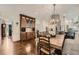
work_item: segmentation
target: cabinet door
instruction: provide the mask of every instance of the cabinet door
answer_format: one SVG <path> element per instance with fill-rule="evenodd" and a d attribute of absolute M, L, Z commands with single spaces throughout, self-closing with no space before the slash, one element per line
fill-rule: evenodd
<path fill-rule="evenodd" d="M 21 41 L 27 40 L 26 39 L 26 33 L 25 32 L 21 32 Z"/>
<path fill-rule="evenodd" d="M 35 37 L 35 33 L 33 32 L 27 32 L 26 36 L 27 40 L 34 39 Z"/>
<path fill-rule="evenodd" d="M 22 28 L 26 27 L 26 22 L 25 17 L 22 17 L 21 22 L 21 27 L 24 27 Z"/>

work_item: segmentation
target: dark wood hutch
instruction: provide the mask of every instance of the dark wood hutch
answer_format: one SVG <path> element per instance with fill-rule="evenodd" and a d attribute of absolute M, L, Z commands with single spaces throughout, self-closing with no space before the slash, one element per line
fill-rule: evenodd
<path fill-rule="evenodd" d="M 20 40 L 23 41 L 32 40 L 30 39 L 35 39 L 35 18 L 31 17 L 26 15 L 20 14 Z"/>

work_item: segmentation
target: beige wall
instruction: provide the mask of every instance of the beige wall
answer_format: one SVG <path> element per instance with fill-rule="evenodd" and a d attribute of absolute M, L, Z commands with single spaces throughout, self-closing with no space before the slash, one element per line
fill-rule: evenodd
<path fill-rule="evenodd" d="M 48 5 L 0 5 L 0 15 L 5 21 L 8 22 L 8 20 L 10 20 L 11 19 L 13 23 L 13 41 L 17 41 L 17 40 L 20 40 L 20 19 L 19 18 L 21 18 L 19 17 L 19 14 L 25 14 L 25 15 L 28 15 L 33 17 L 35 17 L 37 22 L 38 21 L 39 23 L 38 26 L 35 27 L 38 28 L 40 31 L 43 31 L 44 29 L 42 29 L 43 28 L 42 26 L 43 26 L 42 24 L 44 23 L 42 22 L 43 19 L 45 21 L 51 18 L 49 17 L 49 14 L 50 14 L 50 10 L 45 10 L 51 7 L 45 7 L 48 6 Z M 19 24 L 17 25 L 16 22 L 19 22 Z M 38 26 L 40 26 L 38 27 Z M 50 6 L 50 5 L 49 5 Z M 39 21 L 38 20 L 39 20 Z M 40 28 L 39 28 L 40 27 Z"/>
<path fill-rule="evenodd" d="M 14 31 L 12 32 L 13 41 L 17 41 L 17 40 L 20 40 L 20 26 L 19 25 L 20 23 L 18 25 L 16 25 L 16 22 L 19 22 L 19 16 L 17 16 L 18 18 L 15 18 L 15 17 L 14 18 L 10 18 L 10 20 L 12 20 L 12 22 L 13 24 L 12 24 L 12 31 Z M 10 23 L 8 21 L 9 19 L 8 15 L 7 17 L 3 15 L 2 17 L 4 18 L 1 18 L 5 20 L 5 22 L 8 28 L 8 24 Z M 6 34 L 7 34 L 7 31 L 9 31 L 6 29 Z M 14 16 L 14 15 L 13 15 Z M 1 30 L 0 31 L 1 31 Z M 0 32 L 1 33 L 1 32 Z"/>

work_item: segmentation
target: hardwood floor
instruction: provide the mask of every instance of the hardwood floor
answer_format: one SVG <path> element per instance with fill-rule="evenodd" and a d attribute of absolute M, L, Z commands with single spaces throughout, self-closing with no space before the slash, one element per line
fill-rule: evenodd
<path fill-rule="evenodd" d="M 2 39 L 0 39 L 1 44 L 0 42 L 0 55 L 36 55 L 36 47 L 35 40 L 33 39 L 27 41 L 19 42 L 21 41 L 13 42 L 11 37 L 6 37 Z"/>

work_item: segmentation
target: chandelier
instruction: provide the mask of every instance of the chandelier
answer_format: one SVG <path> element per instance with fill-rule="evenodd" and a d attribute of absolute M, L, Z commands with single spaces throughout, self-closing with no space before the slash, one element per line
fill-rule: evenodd
<path fill-rule="evenodd" d="M 56 4 L 53 4 L 53 8 L 54 6 L 53 10 L 53 14 L 51 16 L 50 24 L 53 24 L 51 25 L 56 24 L 59 22 L 59 14 L 56 14 Z"/>

